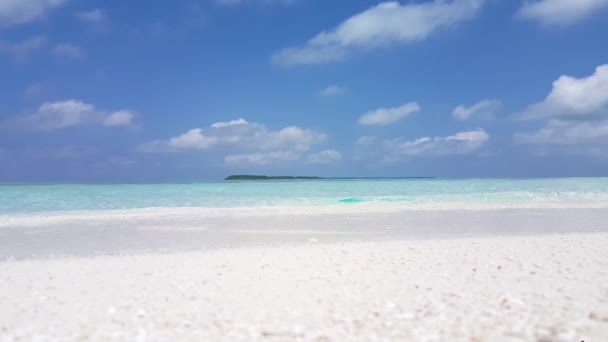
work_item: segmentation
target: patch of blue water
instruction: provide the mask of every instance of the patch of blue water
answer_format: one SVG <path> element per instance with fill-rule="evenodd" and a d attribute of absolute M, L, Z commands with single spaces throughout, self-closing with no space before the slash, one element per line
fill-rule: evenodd
<path fill-rule="evenodd" d="M 217 182 L 186 184 L 112 184 L 0 185 L 0 214 L 72 210 L 98 210 L 161 207 L 237 207 L 291 205 L 350 205 L 356 203 L 381 202 L 434 203 L 464 202 L 515 203 L 544 202 L 587 202 L 608 201 L 608 178 L 554 178 L 550 179 L 388 179 L 340 180 L 274 181 L 255 181 Z"/>

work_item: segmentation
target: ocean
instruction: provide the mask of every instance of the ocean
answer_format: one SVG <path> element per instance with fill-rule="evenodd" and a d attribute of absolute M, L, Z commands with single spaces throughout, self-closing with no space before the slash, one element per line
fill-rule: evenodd
<path fill-rule="evenodd" d="M 286 205 L 293 206 L 351 205 L 355 203 L 476 203 L 549 203 L 553 202 L 568 203 L 587 203 L 608 202 L 608 178 L 545 178 L 541 179 L 340 179 L 273 181 L 227 181 L 192 183 L 133 184 L 82 184 L 0 185 L 0 214 L 5 214 L 83 210 L 102 210 L 166 207 L 196 207 L 225 208 Z"/>

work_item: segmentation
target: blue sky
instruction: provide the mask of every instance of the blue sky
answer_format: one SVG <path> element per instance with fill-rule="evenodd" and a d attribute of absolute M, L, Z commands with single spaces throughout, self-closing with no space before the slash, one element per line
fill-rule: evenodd
<path fill-rule="evenodd" d="M 0 181 L 183 181 L 217 179 L 233 173 L 339 176 L 422 176 L 467 177 L 585 176 L 608 175 L 608 0 L 573 1 L 569 0 L 422 0 L 418 1 L 274 0 L 190 0 L 168 1 L 0 0 Z"/>

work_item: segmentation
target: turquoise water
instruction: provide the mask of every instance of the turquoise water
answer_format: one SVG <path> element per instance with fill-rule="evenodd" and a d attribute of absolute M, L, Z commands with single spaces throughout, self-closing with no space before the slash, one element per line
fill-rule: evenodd
<path fill-rule="evenodd" d="M 538 202 L 608 202 L 608 178 L 556 178 L 552 179 L 392 179 L 370 180 L 258 181 L 213 182 L 186 184 L 113 184 L 109 185 L 89 184 L 27 185 L 0 185 L 0 214 L 72 210 L 97 210 L 157 207 L 239 207 L 277 205 L 320 205 L 337 204 L 346 205 L 369 202 L 407 202 L 411 203 L 450 202 L 504 202 L 515 203 Z"/>

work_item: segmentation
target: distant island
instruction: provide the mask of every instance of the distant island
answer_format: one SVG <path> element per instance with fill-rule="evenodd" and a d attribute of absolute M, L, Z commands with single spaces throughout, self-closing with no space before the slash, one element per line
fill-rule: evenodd
<path fill-rule="evenodd" d="M 276 176 L 254 175 L 232 175 L 224 179 L 226 180 L 308 180 L 323 179 L 322 177 L 310 176 Z"/>
<path fill-rule="evenodd" d="M 367 180 L 398 179 L 436 179 L 436 177 L 330 177 L 330 178 L 314 176 L 277 176 L 255 175 L 232 175 L 225 178 L 224 180 Z"/>

